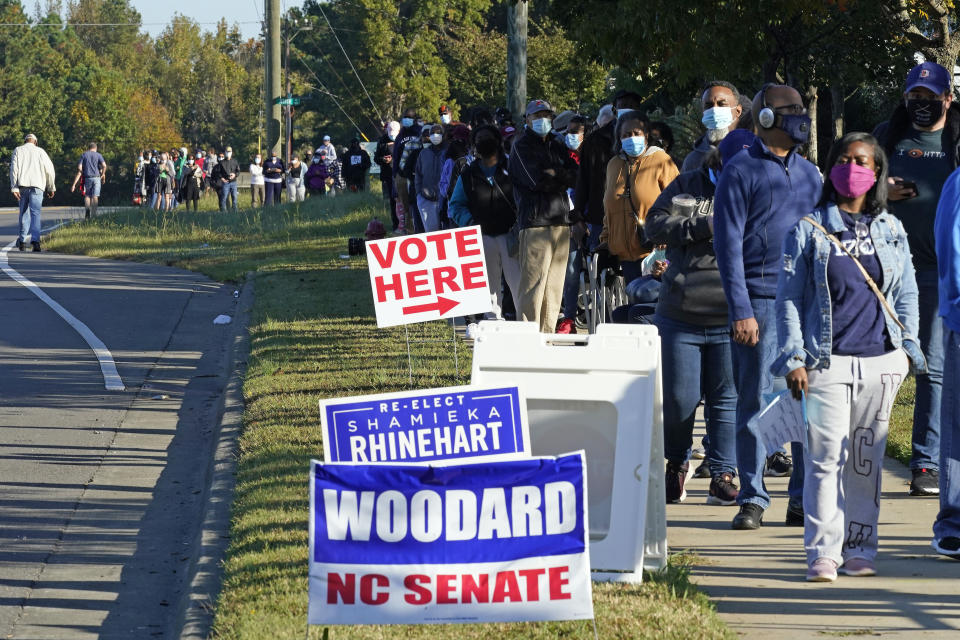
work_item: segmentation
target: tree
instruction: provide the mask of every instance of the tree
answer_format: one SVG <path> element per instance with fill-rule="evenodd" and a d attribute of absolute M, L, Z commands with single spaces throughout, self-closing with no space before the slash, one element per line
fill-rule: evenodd
<path fill-rule="evenodd" d="M 958 26 L 954 0 L 880 0 L 880 4 L 891 28 L 901 31 L 904 38 L 928 60 L 934 61 L 952 71 L 960 54 L 960 36 L 955 33 Z"/>

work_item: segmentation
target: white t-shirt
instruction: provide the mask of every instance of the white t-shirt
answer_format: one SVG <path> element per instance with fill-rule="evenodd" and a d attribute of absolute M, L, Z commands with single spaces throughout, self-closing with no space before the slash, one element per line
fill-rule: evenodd
<path fill-rule="evenodd" d="M 262 166 L 254 163 L 251 163 L 249 167 L 249 171 L 251 175 L 251 185 L 263 185 L 264 183 L 263 170 Z"/>

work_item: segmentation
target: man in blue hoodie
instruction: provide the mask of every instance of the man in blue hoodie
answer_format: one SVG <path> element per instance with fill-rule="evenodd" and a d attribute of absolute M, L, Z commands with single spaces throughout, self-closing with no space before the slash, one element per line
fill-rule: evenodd
<path fill-rule="evenodd" d="M 939 300 L 939 315 L 943 320 L 943 387 L 949 391 L 941 395 L 939 457 L 939 488 L 940 510 L 933 526 L 934 537 L 932 545 L 936 552 L 960 561 L 960 399 L 955 391 L 960 380 L 960 168 L 951 174 L 944 185 L 937 208 L 934 226 L 935 246 L 938 270 Z"/>
<path fill-rule="evenodd" d="M 761 441 L 748 423 L 762 407 L 764 395 L 774 391 L 774 379 L 770 371 L 777 349 L 775 314 L 775 297 L 782 256 L 782 241 L 788 230 L 803 216 L 811 212 L 819 198 L 822 185 L 817 167 L 797 154 L 796 147 L 808 140 L 810 123 L 800 95 L 795 89 L 782 85 L 765 85 L 754 98 L 752 109 L 760 138 L 748 149 L 733 157 L 721 173 L 715 199 L 715 252 L 730 315 L 734 373 L 738 396 L 736 417 L 737 463 L 742 485 L 737 499 L 740 509 L 732 522 L 733 529 L 755 529 L 761 526 L 763 512 L 771 503 L 762 478 L 767 454 Z M 803 464 L 801 445 L 793 443 L 794 465 L 789 487 L 788 524 L 803 526 L 802 493 Z"/>

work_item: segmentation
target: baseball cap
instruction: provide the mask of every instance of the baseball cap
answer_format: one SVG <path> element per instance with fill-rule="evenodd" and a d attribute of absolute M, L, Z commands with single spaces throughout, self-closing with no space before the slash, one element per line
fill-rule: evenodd
<path fill-rule="evenodd" d="M 449 106 L 445 105 L 441 105 L 439 109 L 439 114 L 441 115 L 447 113 L 451 113 L 451 110 Z"/>
<path fill-rule="evenodd" d="M 233 150 L 231 146 L 227 146 L 225 149 L 225 152 L 232 152 Z"/>
<path fill-rule="evenodd" d="M 524 115 L 529 116 L 541 111 L 548 111 L 552 113 L 553 109 L 549 103 L 543 100 L 533 100 L 528 103 Z"/>
<path fill-rule="evenodd" d="M 506 139 L 514 135 L 516 131 L 515 127 L 511 126 L 506 126 L 500 129 L 501 138 Z"/>
<path fill-rule="evenodd" d="M 905 92 L 909 92 L 918 87 L 926 88 L 939 95 L 948 91 L 951 86 L 951 77 L 946 68 L 934 62 L 927 61 L 913 67 L 907 76 Z"/>
<path fill-rule="evenodd" d="M 739 152 L 753 145 L 756 137 L 752 132 L 746 129 L 736 129 L 725 136 L 718 146 L 721 155 L 722 161 L 725 164 Z"/>
<path fill-rule="evenodd" d="M 324 141 L 330 141 L 331 139 L 332 138 L 328 135 L 325 135 L 323 138 Z"/>

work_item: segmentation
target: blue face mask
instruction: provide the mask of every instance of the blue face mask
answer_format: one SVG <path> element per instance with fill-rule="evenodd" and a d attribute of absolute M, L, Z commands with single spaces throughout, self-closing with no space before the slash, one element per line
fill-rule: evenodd
<path fill-rule="evenodd" d="M 413 118 L 405 117 L 401 119 L 401 125 L 404 127 L 409 127 L 413 126 L 414 122 Z"/>
<path fill-rule="evenodd" d="M 581 143 L 581 137 L 577 134 L 565 134 L 565 143 L 568 148 L 572 150 L 577 150 Z"/>
<path fill-rule="evenodd" d="M 532 130 L 538 135 L 543 137 L 550 133 L 552 124 L 552 120 L 549 118 L 534 119 L 530 126 Z"/>
<path fill-rule="evenodd" d="M 715 130 L 728 128 L 734 121 L 732 112 L 732 108 L 719 106 L 704 110 L 702 118 L 702 122 L 707 129 Z"/>
<path fill-rule="evenodd" d="M 621 144 L 624 151 L 629 157 L 637 157 L 643 154 L 647 147 L 645 137 L 641 136 L 632 136 L 621 140 Z"/>

